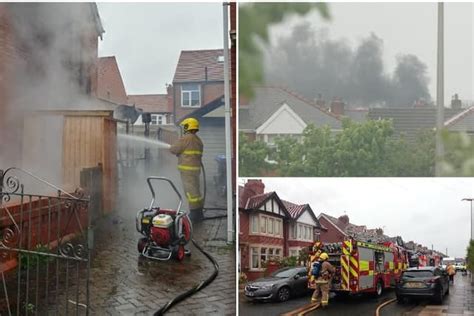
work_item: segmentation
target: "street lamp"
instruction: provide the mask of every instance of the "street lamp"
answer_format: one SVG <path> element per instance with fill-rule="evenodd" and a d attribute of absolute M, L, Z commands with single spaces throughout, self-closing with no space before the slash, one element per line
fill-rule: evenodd
<path fill-rule="evenodd" d="M 472 223 L 473 217 L 473 204 L 474 198 L 463 198 L 462 201 L 468 201 L 470 202 L 471 210 L 471 232 L 470 239 L 473 240 L 473 221 Z"/>

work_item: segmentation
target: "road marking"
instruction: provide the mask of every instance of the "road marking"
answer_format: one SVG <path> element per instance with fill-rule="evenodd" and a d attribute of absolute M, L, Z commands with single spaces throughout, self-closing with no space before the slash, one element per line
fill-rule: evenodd
<path fill-rule="evenodd" d="M 376 316 L 380 316 L 380 310 L 387 305 L 388 305 L 396 301 L 397 299 L 395 298 L 390 300 L 389 300 L 379 305 L 376 310 L 375 315 Z"/>
<path fill-rule="evenodd" d="M 305 305 L 297 309 L 280 315 L 281 316 L 303 316 L 307 314 L 307 313 L 316 309 L 320 306 L 320 303 L 311 303 L 306 305 Z"/>

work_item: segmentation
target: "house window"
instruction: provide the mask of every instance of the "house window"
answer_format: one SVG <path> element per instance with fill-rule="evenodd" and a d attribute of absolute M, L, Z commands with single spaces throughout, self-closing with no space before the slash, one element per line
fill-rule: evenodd
<path fill-rule="evenodd" d="M 259 254 L 259 248 L 251 248 L 251 265 L 252 269 L 256 269 L 260 267 Z"/>
<path fill-rule="evenodd" d="M 280 248 L 264 246 L 262 247 L 251 247 L 251 257 L 250 255 L 251 261 L 250 263 L 251 269 L 260 269 L 264 268 L 264 265 L 268 260 L 281 258 L 282 250 L 281 248 Z"/>
<path fill-rule="evenodd" d="M 152 114 L 151 117 L 151 125 L 161 125 L 166 124 L 166 120 L 164 116 L 165 115 L 157 114 Z"/>
<path fill-rule="evenodd" d="M 258 233 L 258 215 L 251 215 L 250 220 L 251 218 L 251 232 L 254 233 Z"/>
<path fill-rule="evenodd" d="M 289 253 L 290 257 L 298 257 L 298 252 L 300 252 L 296 249 L 290 249 Z"/>
<path fill-rule="evenodd" d="M 267 217 L 266 216 L 262 216 L 260 223 L 261 221 L 261 227 L 260 232 L 265 234 L 266 232 L 267 221 Z"/>
<path fill-rule="evenodd" d="M 201 102 L 200 103 L 201 96 L 200 85 L 196 84 L 183 84 L 181 87 L 181 105 L 184 107 L 199 107 Z"/>
<path fill-rule="evenodd" d="M 292 224 L 290 227 L 290 239 L 296 240 L 307 241 L 314 241 L 313 227 L 312 226 L 298 223 L 299 224 Z"/>
<path fill-rule="evenodd" d="M 274 219 L 273 218 L 269 218 L 268 220 L 268 224 L 267 229 L 268 234 L 273 234 Z"/>
<path fill-rule="evenodd" d="M 274 234 L 278 236 L 280 236 L 280 231 L 281 231 L 280 227 L 282 224 L 282 223 L 281 219 L 275 219 Z"/>

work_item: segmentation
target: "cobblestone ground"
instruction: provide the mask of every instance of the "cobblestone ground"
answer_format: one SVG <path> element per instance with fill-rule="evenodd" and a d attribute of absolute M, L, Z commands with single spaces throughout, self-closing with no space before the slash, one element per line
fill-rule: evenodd
<path fill-rule="evenodd" d="M 141 235 L 135 230 L 135 215 L 138 210 L 149 206 L 151 196 L 145 182 L 146 175 L 156 175 L 170 177 L 180 189 L 181 185 L 174 160 L 166 156 L 153 163 L 155 168 L 135 166 L 135 168 L 122 173 L 119 202 L 116 213 L 105 219 L 96 230 L 95 256 L 92 262 L 90 282 L 90 305 L 92 315 L 151 315 L 171 299 L 210 276 L 213 271 L 213 264 L 192 245 L 188 246 L 192 254 L 181 262 L 173 261 L 163 262 L 140 258 L 137 251 L 137 242 Z M 235 315 L 236 290 L 235 285 L 235 245 L 228 246 L 225 239 L 227 229 L 225 211 L 216 210 L 205 214 L 219 218 L 205 221 L 199 228 L 195 228 L 194 237 L 218 261 L 220 268 L 219 274 L 215 281 L 203 290 L 170 309 L 165 315 Z M 175 205 L 175 199 L 172 191 L 158 185 L 157 190 L 157 205 L 168 207 Z M 218 208 L 225 206 L 225 201 L 215 195 L 211 185 L 209 185 L 206 206 Z"/>

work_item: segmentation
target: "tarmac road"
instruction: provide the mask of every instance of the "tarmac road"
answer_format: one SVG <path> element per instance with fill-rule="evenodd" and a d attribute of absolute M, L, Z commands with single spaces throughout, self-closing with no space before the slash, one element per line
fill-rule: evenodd
<path fill-rule="evenodd" d="M 374 315 L 376 309 L 378 305 L 396 296 L 393 290 L 387 290 L 380 298 L 376 298 L 364 295 L 349 297 L 336 297 L 333 293 L 331 296 L 329 306 L 324 309 L 318 308 L 316 311 L 308 313 L 307 315 L 312 315 L 357 316 Z M 310 295 L 292 299 L 284 303 L 268 302 L 264 303 L 256 302 L 249 302 L 241 292 L 239 296 L 239 314 L 243 315 L 270 316 L 279 315 L 283 313 L 289 312 L 309 303 L 310 301 Z M 400 315 L 388 313 L 384 315 Z"/>

